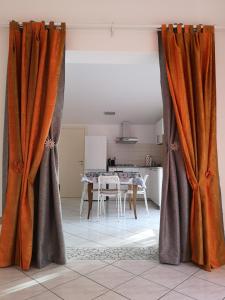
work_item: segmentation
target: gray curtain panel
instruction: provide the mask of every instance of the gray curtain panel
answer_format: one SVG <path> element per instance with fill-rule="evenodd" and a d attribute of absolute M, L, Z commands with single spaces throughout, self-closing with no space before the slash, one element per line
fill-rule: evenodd
<path fill-rule="evenodd" d="M 52 262 L 59 264 L 63 264 L 66 262 L 65 251 L 65 246 L 62 225 L 62 221 L 61 202 L 59 190 L 58 167 L 58 157 L 57 144 L 59 139 L 63 107 L 64 97 L 65 71 L 65 56 L 64 54 L 59 82 L 57 101 L 49 134 L 45 147 L 44 153 L 35 184 L 35 220 L 34 229 L 33 252 L 32 261 L 35 266 L 41 268 Z"/>
<path fill-rule="evenodd" d="M 191 191 L 186 174 L 185 167 L 179 143 L 179 139 L 177 129 L 171 96 L 169 90 L 166 71 L 161 34 L 161 32 L 158 33 L 159 53 L 160 70 L 161 78 L 161 84 L 163 103 L 164 131 L 166 150 L 164 165 L 161 211 L 159 247 L 159 259 L 161 263 L 174 264 L 178 264 L 181 262 L 186 262 L 191 260 L 189 233 L 190 212 L 191 198 Z"/>

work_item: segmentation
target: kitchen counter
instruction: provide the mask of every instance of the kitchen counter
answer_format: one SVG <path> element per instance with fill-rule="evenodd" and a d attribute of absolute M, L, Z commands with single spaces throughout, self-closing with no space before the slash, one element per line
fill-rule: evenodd
<path fill-rule="evenodd" d="M 117 165 L 113 166 L 109 166 L 109 168 L 162 168 L 162 166 L 148 166 L 134 165 L 128 165 L 130 166 L 126 165 L 128 166 L 120 165 Z"/>
<path fill-rule="evenodd" d="M 160 207 L 161 203 L 162 180 L 163 178 L 163 167 L 160 166 L 152 167 L 133 165 L 119 165 L 119 164 L 115 166 L 111 166 L 108 168 L 109 172 L 135 172 L 140 173 L 141 177 L 144 178 L 148 175 L 147 180 L 146 187 L 147 197 L 149 198 Z"/>

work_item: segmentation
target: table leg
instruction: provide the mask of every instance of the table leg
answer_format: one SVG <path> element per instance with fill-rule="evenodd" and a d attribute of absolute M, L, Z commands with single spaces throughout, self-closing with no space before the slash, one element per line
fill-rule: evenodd
<path fill-rule="evenodd" d="M 87 217 L 89 220 L 91 209 L 92 209 L 93 193 L 93 183 L 88 183 L 88 217 Z"/>
<path fill-rule="evenodd" d="M 131 211 L 132 208 L 132 194 L 128 194 L 129 207 Z M 132 190 L 132 185 L 128 185 L 128 190 Z"/>
<path fill-rule="evenodd" d="M 137 190 L 138 186 L 137 185 L 133 185 L 133 200 L 132 198 L 133 202 L 133 206 L 135 219 L 137 219 L 136 208 L 136 202 Z"/>

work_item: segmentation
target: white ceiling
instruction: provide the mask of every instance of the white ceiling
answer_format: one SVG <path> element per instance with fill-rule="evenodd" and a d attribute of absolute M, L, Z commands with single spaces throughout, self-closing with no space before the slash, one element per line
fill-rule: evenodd
<path fill-rule="evenodd" d="M 63 123 L 70 124 L 78 123 L 79 124 L 117 124 L 123 121 L 129 121 L 134 124 L 154 124 L 162 115 L 162 102 L 160 85 L 158 56 L 156 53 L 150 54 L 139 54 L 111 52 L 88 52 L 68 51 L 66 54 L 66 73 L 65 96 Z M 103 111 L 116 111 L 116 116 L 105 116 Z"/>

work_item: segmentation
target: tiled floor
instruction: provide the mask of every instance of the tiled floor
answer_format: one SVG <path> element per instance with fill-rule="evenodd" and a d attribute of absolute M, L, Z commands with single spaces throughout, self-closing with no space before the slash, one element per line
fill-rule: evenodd
<path fill-rule="evenodd" d="M 105 261 L 95 260 L 76 260 L 72 259 L 64 266 L 60 266 L 52 264 L 43 269 L 38 269 L 32 268 L 27 272 L 23 272 L 14 267 L 5 269 L 0 269 L 0 299 L 17 300 L 29 299 L 38 300 L 55 300 L 59 299 L 86 300 L 92 299 L 105 300 L 123 300 L 127 299 L 136 300 L 151 300 L 155 299 L 170 300 L 186 300 L 190 299 L 209 300 L 220 300 L 225 299 L 225 266 L 210 273 L 201 270 L 197 267 L 189 263 L 178 266 L 160 265 L 157 261 L 139 260 L 125 260 L 115 261 L 109 260 Z M 139 243 L 150 244 L 157 241 L 157 230 L 156 217 L 151 211 L 152 221 L 152 239 L 143 233 L 148 229 L 148 219 L 137 222 L 137 228 L 128 225 L 133 223 L 131 216 L 127 215 L 129 221 L 123 220 L 117 220 L 117 218 L 109 217 L 104 220 L 97 221 L 94 217 L 89 222 L 84 219 L 80 220 L 74 216 L 77 209 L 77 204 L 69 205 L 70 200 L 64 203 L 63 213 L 65 222 L 64 229 L 67 233 L 66 236 L 66 244 L 72 243 L 81 245 L 93 245 L 101 247 L 106 245 L 108 231 L 103 227 L 107 225 L 110 237 L 108 239 L 112 244 L 121 246 L 118 241 L 125 240 L 133 246 Z M 91 235 L 91 226 L 96 223 L 96 234 Z M 76 226 L 73 226 L 74 217 L 77 228 L 80 230 L 74 231 Z M 139 216 L 141 216 L 141 205 L 139 205 Z M 142 234 L 140 239 L 135 235 L 139 233 Z M 136 238 L 127 239 L 127 235 Z M 143 210 L 143 220 L 145 218 Z M 83 231 L 84 235 L 80 235 Z"/>
<path fill-rule="evenodd" d="M 62 204 L 64 230 L 67 246 L 82 247 L 90 247 L 94 248 L 103 247 L 142 247 L 158 245 L 160 210 L 151 202 L 149 202 L 149 206 L 150 212 L 148 216 L 144 205 L 144 201 L 137 201 L 137 220 L 134 219 L 133 211 L 127 209 L 125 217 L 121 217 L 118 219 L 117 214 L 117 210 L 115 206 L 115 201 L 111 200 L 106 202 L 106 213 L 105 217 L 97 218 L 96 206 L 96 202 L 93 203 L 93 211 L 90 220 L 87 220 L 87 202 L 84 203 L 84 210 L 81 219 L 79 215 L 79 199 L 63 199 Z"/>
<path fill-rule="evenodd" d="M 71 260 L 64 266 L 58 266 L 53 264 L 41 270 L 32 268 L 29 272 L 23 272 L 15 268 L 0 269 L 0 299 L 32 299 L 47 300 L 64 299 L 87 300 L 91 299 L 106 300 L 121 300 L 125 299 L 140 300 L 150 300 L 154 299 L 171 300 L 186 300 L 190 299 L 209 300 L 220 300 L 225 299 L 225 266 L 210 273 L 203 271 L 191 264 L 183 264 L 179 266 L 175 266 L 161 265 L 155 262 L 139 260 L 133 261 L 102 261 L 96 260 L 92 261 L 80 260 L 82 261 Z"/>

